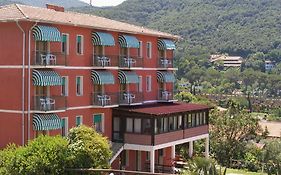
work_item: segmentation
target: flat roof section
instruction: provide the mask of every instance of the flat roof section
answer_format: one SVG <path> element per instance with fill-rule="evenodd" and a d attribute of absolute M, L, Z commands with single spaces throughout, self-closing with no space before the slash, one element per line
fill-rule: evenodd
<path fill-rule="evenodd" d="M 130 112 L 147 114 L 159 116 L 171 114 L 176 113 L 185 112 L 200 111 L 212 109 L 209 106 L 200 104 L 184 103 L 154 103 L 152 104 L 147 104 L 139 106 L 122 107 L 114 108 L 115 110 L 122 111 L 126 111 Z"/>

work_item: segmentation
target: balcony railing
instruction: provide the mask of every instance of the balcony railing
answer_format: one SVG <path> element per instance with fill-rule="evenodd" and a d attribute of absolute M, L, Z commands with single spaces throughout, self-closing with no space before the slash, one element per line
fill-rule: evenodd
<path fill-rule="evenodd" d="M 115 55 L 116 56 L 112 55 L 93 55 L 93 60 L 92 65 L 96 67 L 118 67 L 119 63 L 119 56 Z"/>
<path fill-rule="evenodd" d="M 117 105 L 118 103 L 118 97 L 119 93 L 93 93 L 92 96 L 92 102 L 94 106 L 100 106 L 104 107 L 108 106 Z"/>
<path fill-rule="evenodd" d="M 169 101 L 174 100 L 174 95 L 178 92 L 171 90 L 159 90 L 158 93 L 158 100 L 161 101 Z"/>
<path fill-rule="evenodd" d="M 139 92 L 131 92 L 125 91 L 127 92 L 121 92 L 119 96 L 119 104 L 124 105 L 128 105 L 132 104 L 141 103 L 143 102 L 143 94 Z"/>
<path fill-rule="evenodd" d="M 65 66 L 66 64 L 66 55 L 64 53 L 58 52 L 51 52 L 35 51 L 34 54 L 33 59 L 31 64 L 33 65 L 44 66 Z"/>
<path fill-rule="evenodd" d="M 66 108 L 66 97 L 64 96 L 34 96 L 34 109 L 32 110 L 41 111 L 48 111 L 61 110 L 65 110 Z"/>
<path fill-rule="evenodd" d="M 143 58 L 135 56 L 128 56 L 130 57 L 124 56 L 119 56 L 119 67 L 126 68 L 142 67 L 143 67 Z"/>
<path fill-rule="evenodd" d="M 158 64 L 159 68 L 173 68 L 173 59 L 161 58 L 158 59 Z"/>

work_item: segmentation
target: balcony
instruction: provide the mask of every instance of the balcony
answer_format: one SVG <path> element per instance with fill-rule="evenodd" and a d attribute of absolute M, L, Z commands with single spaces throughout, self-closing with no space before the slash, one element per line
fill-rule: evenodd
<path fill-rule="evenodd" d="M 119 57 L 120 56 L 106 55 L 93 55 L 93 59 L 91 60 L 93 60 L 92 65 L 95 67 L 103 67 L 101 68 L 108 67 L 118 67 L 119 63 L 118 59 Z"/>
<path fill-rule="evenodd" d="M 121 92 L 119 96 L 119 104 L 122 105 L 130 105 L 139 104 L 143 102 L 143 93 L 137 92 L 131 92 L 127 91 L 129 92 Z"/>
<path fill-rule="evenodd" d="M 124 68 L 132 68 L 143 67 L 143 58 L 142 58 L 135 56 L 128 56 L 130 57 L 124 56 L 119 56 L 119 67 Z"/>
<path fill-rule="evenodd" d="M 35 51 L 33 55 L 34 55 L 31 64 L 37 66 L 65 66 L 66 64 L 66 55 L 64 53 L 58 52 L 51 52 Z"/>
<path fill-rule="evenodd" d="M 158 61 L 158 67 L 161 68 L 168 69 L 169 68 L 173 68 L 173 59 L 161 58 L 159 58 Z"/>
<path fill-rule="evenodd" d="M 94 106 L 103 107 L 118 105 L 118 97 L 119 93 L 93 93 L 92 96 L 92 102 Z"/>
<path fill-rule="evenodd" d="M 174 99 L 174 95 L 178 92 L 170 90 L 169 90 L 159 90 L 158 93 L 158 101 L 164 102 L 168 102 L 175 101 Z"/>
<path fill-rule="evenodd" d="M 65 110 L 66 108 L 66 97 L 64 96 L 34 96 L 34 106 L 33 110 L 38 111 L 42 111 L 46 112 L 48 111 Z"/>

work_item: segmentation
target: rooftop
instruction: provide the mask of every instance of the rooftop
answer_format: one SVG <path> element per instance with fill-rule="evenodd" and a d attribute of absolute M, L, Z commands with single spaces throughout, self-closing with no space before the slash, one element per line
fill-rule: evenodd
<path fill-rule="evenodd" d="M 119 107 L 118 110 L 121 110 L 131 112 L 148 114 L 152 115 L 156 115 L 158 116 L 170 114 L 184 112 L 190 112 L 195 111 L 206 110 L 210 109 L 210 107 L 206 105 L 199 104 L 183 103 L 157 103 L 153 104 L 148 104 L 139 106 L 123 107 Z"/>
<path fill-rule="evenodd" d="M 64 12 L 56 11 L 51 9 L 35 7 L 17 4 L 11 4 L 13 5 L 0 6 L 0 22 L 15 21 L 26 21 L 46 23 L 67 25 L 78 26 L 88 28 L 92 28 L 102 30 L 115 31 L 134 34 L 139 34 L 150 35 L 159 37 L 172 39 L 176 40 L 181 37 L 167 33 L 161 32 L 143 27 L 130 24 L 109 19 L 92 15 L 72 12 Z"/>

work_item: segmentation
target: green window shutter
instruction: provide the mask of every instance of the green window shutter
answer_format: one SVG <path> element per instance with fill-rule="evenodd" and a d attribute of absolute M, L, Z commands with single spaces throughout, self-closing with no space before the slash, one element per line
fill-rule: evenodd
<path fill-rule="evenodd" d="M 81 78 L 79 77 L 77 77 L 77 85 L 80 85 L 81 81 Z"/>
<path fill-rule="evenodd" d="M 62 42 L 66 43 L 67 41 L 67 35 L 62 35 Z"/>
<path fill-rule="evenodd" d="M 66 86 L 65 85 L 66 78 L 64 77 L 62 77 L 61 81 L 62 79 L 62 86 Z"/>
<path fill-rule="evenodd" d="M 76 117 L 76 126 L 79 126 L 81 123 L 81 117 Z"/>
<path fill-rule="evenodd" d="M 96 114 L 98 115 L 94 115 L 94 123 L 100 123 L 102 119 L 102 118 L 101 114 Z"/>
<path fill-rule="evenodd" d="M 65 127 L 65 119 L 63 119 L 61 120 L 62 126 L 64 129 Z"/>
<path fill-rule="evenodd" d="M 81 36 L 77 36 L 77 42 L 80 43 L 81 43 L 82 37 Z"/>

